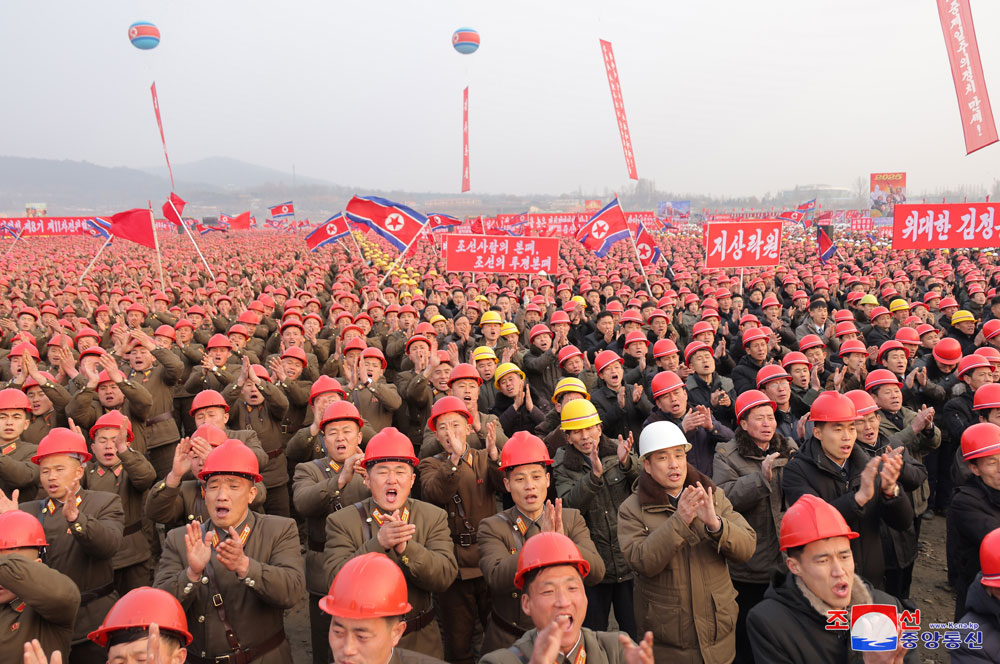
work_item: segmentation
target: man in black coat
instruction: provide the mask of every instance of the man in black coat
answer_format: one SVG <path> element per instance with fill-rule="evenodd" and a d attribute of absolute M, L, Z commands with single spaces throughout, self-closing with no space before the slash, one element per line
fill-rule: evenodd
<path fill-rule="evenodd" d="M 731 377 L 737 395 L 749 390 L 756 389 L 756 377 L 758 372 L 764 365 L 767 360 L 769 336 L 764 328 L 748 328 L 742 334 L 742 343 L 745 353 L 739 360 L 732 372 Z"/>
<path fill-rule="evenodd" d="M 853 656 L 849 628 L 850 606 L 873 603 L 893 605 L 903 610 L 897 599 L 872 587 L 862 576 L 855 573 L 855 558 L 850 540 L 858 537 L 858 533 L 852 532 L 838 509 L 807 493 L 788 509 L 781 523 L 780 548 L 788 554 L 786 561 L 788 572 L 777 572 L 763 599 L 748 614 L 747 627 L 755 661 L 779 664 L 847 663 Z M 904 657 L 904 662 L 921 661 L 916 651 L 911 649 Z M 840 629 L 829 629 L 830 624 Z"/>
<path fill-rule="evenodd" d="M 814 424 L 813 436 L 802 445 L 798 454 L 790 460 L 784 470 L 782 486 L 787 503 L 793 503 L 804 494 L 813 494 L 832 504 L 860 536 L 852 545 L 855 559 L 863 576 L 878 587 L 883 587 L 884 559 L 880 530 L 883 520 L 891 529 L 904 530 L 912 524 L 914 516 L 912 505 L 902 494 L 897 482 L 903 464 L 902 447 L 871 458 L 860 446 L 855 445 L 857 412 L 854 403 L 845 395 L 829 391 L 823 393 L 814 401 L 809 418 Z"/>

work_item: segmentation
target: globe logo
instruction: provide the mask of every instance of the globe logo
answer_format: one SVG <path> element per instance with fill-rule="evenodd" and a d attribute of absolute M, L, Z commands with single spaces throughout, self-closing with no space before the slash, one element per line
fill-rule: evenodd
<path fill-rule="evenodd" d="M 852 650 L 860 652 L 874 652 L 895 651 L 898 646 L 898 628 L 896 620 L 897 607 L 890 605 L 855 605 L 852 609 L 851 640 Z"/>

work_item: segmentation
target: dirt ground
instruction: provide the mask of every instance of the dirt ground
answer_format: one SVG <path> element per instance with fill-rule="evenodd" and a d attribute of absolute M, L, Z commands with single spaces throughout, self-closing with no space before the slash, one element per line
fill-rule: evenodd
<path fill-rule="evenodd" d="M 932 520 L 923 522 L 921 536 L 922 546 L 915 566 L 911 596 L 921 611 L 921 624 L 926 629 L 929 623 L 953 621 L 954 594 L 947 582 L 945 547 L 945 518 L 938 516 Z M 308 664 L 311 660 L 311 650 L 307 602 L 304 595 L 300 604 L 286 614 L 286 630 L 292 649 L 295 664 Z M 949 652 L 942 648 L 936 651 L 927 651 L 921 646 L 920 651 L 924 662 L 950 662 Z"/>

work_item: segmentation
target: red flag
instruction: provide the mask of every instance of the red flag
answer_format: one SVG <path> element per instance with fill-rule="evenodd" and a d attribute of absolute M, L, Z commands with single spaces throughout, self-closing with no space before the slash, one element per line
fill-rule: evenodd
<path fill-rule="evenodd" d="M 462 192 L 469 192 L 471 187 L 470 182 L 469 149 L 469 133 L 468 110 L 468 87 L 465 87 L 463 95 L 463 165 Z"/>
<path fill-rule="evenodd" d="M 627 122 L 618 74 L 611 43 L 600 39 L 603 59 L 605 63 L 613 103 L 615 111 L 627 167 L 630 178 L 634 180 L 638 179 L 630 135 Z"/>
<path fill-rule="evenodd" d="M 245 212 L 231 219 L 230 229 L 234 230 L 250 230 L 250 223 L 251 219 L 250 212 Z"/>
<path fill-rule="evenodd" d="M 186 202 L 173 192 L 171 192 L 167 203 L 163 204 L 162 211 L 165 219 L 170 221 L 177 226 L 182 226 L 182 221 L 180 216 L 183 212 Z"/>
<path fill-rule="evenodd" d="M 151 211 L 147 209 L 132 209 L 111 216 L 111 234 L 150 248 L 156 248 L 156 243 L 153 224 L 153 219 Z"/>
<path fill-rule="evenodd" d="M 155 82 L 151 85 L 151 91 L 155 114 L 158 125 L 164 152 L 165 158 L 167 164 L 171 182 L 171 187 L 174 188 L 174 180 L 165 142 L 165 138 L 163 128 L 157 94 Z"/>

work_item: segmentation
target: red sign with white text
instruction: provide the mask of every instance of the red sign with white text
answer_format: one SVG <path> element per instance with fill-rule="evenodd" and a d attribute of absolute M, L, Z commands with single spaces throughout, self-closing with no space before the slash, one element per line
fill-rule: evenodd
<path fill-rule="evenodd" d="M 782 220 L 747 220 L 739 222 L 713 222 L 705 225 L 706 268 L 716 268 L 775 266 L 779 261 L 781 245 Z"/>
<path fill-rule="evenodd" d="M 1000 220 L 995 219 L 996 203 L 967 203 L 963 204 L 896 205 L 893 226 L 892 245 L 894 249 L 957 248 L 983 248 L 1000 246 Z"/>
<path fill-rule="evenodd" d="M 0 218 L 0 225 L 7 225 L 23 237 L 38 236 L 93 235 L 87 222 L 94 217 L 25 217 L 23 218 Z"/>
<path fill-rule="evenodd" d="M 446 239 L 447 246 L 446 257 L 446 270 L 460 272 L 511 273 L 552 273 L 558 267 L 559 243 L 558 238 L 544 238 L 538 237 L 524 238 L 489 235 L 475 235 L 447 234 Z"/>

